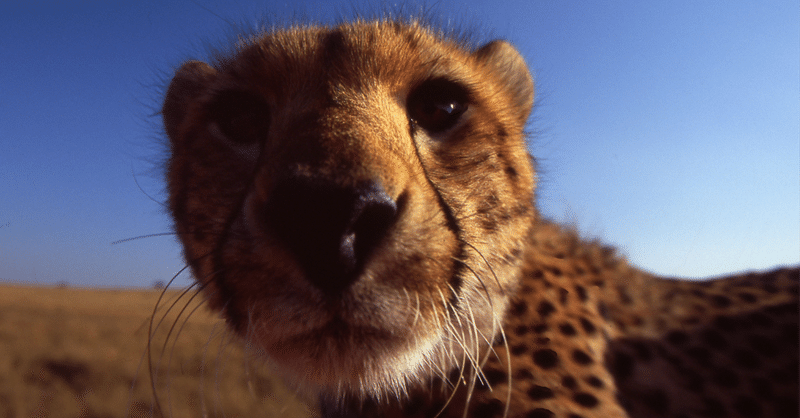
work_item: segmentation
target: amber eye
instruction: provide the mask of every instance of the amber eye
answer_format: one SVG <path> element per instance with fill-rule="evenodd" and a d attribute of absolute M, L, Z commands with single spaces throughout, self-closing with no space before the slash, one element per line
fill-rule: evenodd
<path fill-rule="evenodd" d="M 468 107 L 469 95 L 464 87 L 451 81 L 443 79 L 433 79 L 423 83 L 413 90 L 408 97 L 407 108 L 410 119 L 419 126 L 432 133 L 438 133 L 453 127 L 459 120 Z"/>
<path fill-rule="evenodd" d="M 240 145 L 247 145 L 259 142 L 267 133 L 269 126 L 269 111 L 267 103 L 261 98 L 251 93 L 239 91 L 226 91 L 218 94 L 214 99 L 209 109 L 209 115 L 211 119 L 218 127 L 221 133 L 229 140 Z"/>

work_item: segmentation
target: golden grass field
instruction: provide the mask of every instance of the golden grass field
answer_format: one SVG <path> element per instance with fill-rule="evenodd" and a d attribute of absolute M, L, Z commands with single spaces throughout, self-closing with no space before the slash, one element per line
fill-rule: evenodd
<path fill-rule="evenodd" d="M 108 290 L 0 285 L 0 418 L 33 417 L 107 418 L 118 417 L 278 417 L 285 418 L 314 416 L 314 412 L 293 396 L 253 352 L 247 350 L 226 331 L 222 322 L 204 307 L 184 296 L 166 316 L 157 329 L 151 342 L 155 388 L 163 413 L 156 408 L 147 357 L 148 333 L 152 313 L 161 291 L 153 290 Z M 167 291 L 161 305 L 167 306 L 181 295 L 174 291 Z M 156 320 L 164 317 L 166 306 L 156 314 Z M 178 321 L 178 313 L 185 305 L 186 309 Z M 176 326 L 167 340 L 172 324 Z"/>

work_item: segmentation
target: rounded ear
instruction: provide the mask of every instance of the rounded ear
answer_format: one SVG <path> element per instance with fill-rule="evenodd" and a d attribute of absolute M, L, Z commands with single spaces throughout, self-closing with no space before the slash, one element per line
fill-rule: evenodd
<path fill-rule="evenodd" d="M 496 40 L 485 45 L 473 53 L 473 57 L 481 64 L 490 70 L 504 85 L 511 97 L 513 106 L 519 110 L 518 116 L 522 119 L 523 124 L 527 119 L 533 106 L 534 96 L 534 83 L 523 57 L 512 45 L 504 41 Z"/>
<path fill-rule="evenodd" d="M 198 61 L 190 61 L 185 63 L 179 68 L 171 81 L 167 90 L 165 100 L 162 109 L 162 117 L 167 134 L 172 141 L 177 140 L 180 128 L 184 120 L 191 102 L 197 99 L 208 87 L 216 77 L 217 71 L 206 63 Z"/>

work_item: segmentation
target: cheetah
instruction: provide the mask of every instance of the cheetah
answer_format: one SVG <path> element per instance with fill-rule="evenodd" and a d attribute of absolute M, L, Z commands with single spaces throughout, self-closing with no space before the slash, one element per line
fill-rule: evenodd
<path fill-rule="evenodd" d="M 492 41 L 480 47 L 413 19 L 377 19 L 328 26 L 302 25 L 264 31 L 243 39 L 211 64 L 191 60 L 181 66 L 168 86 L 162 112 L 170 149 L 167 177 L 170 211 L 187 261 L 210 306 L 223 316 L 231 330 L 260 351 L 291 386 L 317 397 L 323 417 L 597 417 L 797 417 L 798 411 L 798 267 L 744 274 L 700 282 L 656 277 L 631 265 L 612 248 L 543 218 L 535 209 L 536 163 L 527 151 L 525 128 L 534 102 L 534 83 L 524 59 L 507 41 Z"/>

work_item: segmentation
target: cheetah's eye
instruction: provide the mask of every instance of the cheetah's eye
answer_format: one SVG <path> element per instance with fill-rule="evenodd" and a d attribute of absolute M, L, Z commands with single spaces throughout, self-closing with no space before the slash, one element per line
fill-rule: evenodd
<path fill-rule="evenodd" d="M 411 92 L 408 98 L 407 109 L 410 119 L 424 129 L 432 133 L 438 133 L 453 127 L 468 108 L 469 95 L 464 87 L 451 81 L 443 79 L 433 79 L 423 83 Z"/>
<path fill-rule="evenodd" d="M 261 98 L 251 93 L 239 91 L 225 91 L 216 96 L 209 109 L 209 116 L 226 138 L 236 144 L 241 145 L 247 145 L 259 142 L 267 133 L 269 125 L 269 111 L 267 103 Z"/>

